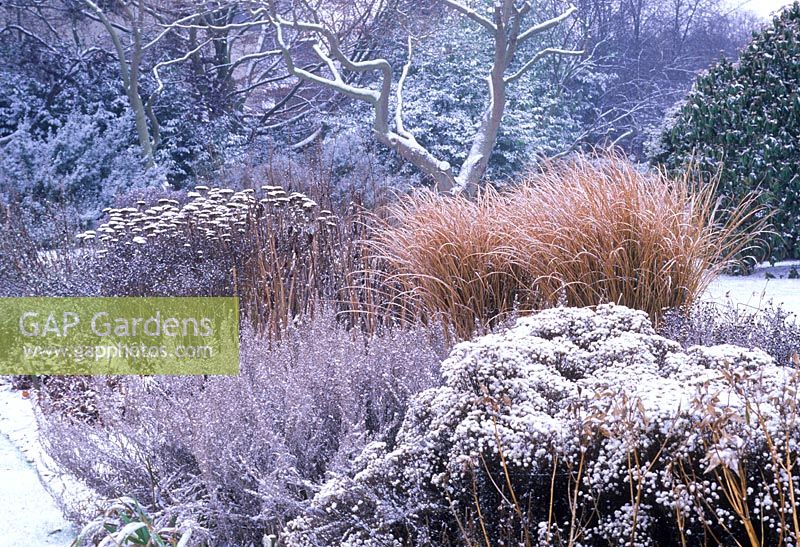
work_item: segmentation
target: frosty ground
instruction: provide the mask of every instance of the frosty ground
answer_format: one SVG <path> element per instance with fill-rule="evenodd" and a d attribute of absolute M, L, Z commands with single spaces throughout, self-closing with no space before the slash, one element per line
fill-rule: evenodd
<path fill-rule="evenodd" d="M 22 401 L 19 392 L 10 392 L 10 387 L 0 381 L 0 407 L 2 415 L 0 429 L 0 505 L 3 509 L 0 513 L 0 546 L 69 546 L 77 532 L 71 524 L 67 522 L 51 496 L 42 483 L 42 477 L 29 460 L 36 458 L 30 434 L 36 430 L 28 401 Z M 14 443 L 6 434 L 13 433 Z M 27 448 L 27 454 L 22 452 L 21 448 Z"/>

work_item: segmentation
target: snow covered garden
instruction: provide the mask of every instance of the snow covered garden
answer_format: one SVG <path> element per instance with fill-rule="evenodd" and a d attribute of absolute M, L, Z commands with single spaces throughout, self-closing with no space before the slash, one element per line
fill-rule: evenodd
<path fill-rule="evenodd" d="M 183 2 L 41 0 L 0 4 L 0 511 L 0 545 L 283 547 L 287 546 L 800 546 L 800 108 L 800 2 L 763 21 L 721 0 L 609 1 L 360 0 Z M 66 301 L 65 297 L 105 301 L 235 297 L 233 375 L 206 371 L 176 375 L 143 368 L 130 375 L 58 368 L 70 359 L 47 348 L 48 370 L 29 374 L 11 354 L 21 325 L 10 303 Z M 43 322 L 25 336 L 64 337 L 79 321 L 71 310 L 60 324 Z M 158 317 L 158 336 L 187 323 Z"/>

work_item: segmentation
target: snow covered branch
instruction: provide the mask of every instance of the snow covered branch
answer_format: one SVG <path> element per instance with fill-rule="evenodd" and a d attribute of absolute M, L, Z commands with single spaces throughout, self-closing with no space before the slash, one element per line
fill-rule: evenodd
<path fill-rule="evenodd" d="M 375 113 L 373 129 L 377 139 L 435 180 L 437 190 L 471 194 L 476 192 L 485 174 L 490 157 L 496 141 L 506 102 L 506 85 L 520 78 L 545 55 L 579 55 L 583 52 L 556 48 L 545 48 L 508 76 L 519 46 L 531 38 L 557 26 L 572 15 L 577 9 L 571 5 L 561 14 L 543 22 L 525 26 L 523 19 L 533 10 L 530 2 L 517 3 L 513 0 L 500 0 L 494 4 L 491 19 L 479 13 L 463 2 L 456 0 L 441 0 L 443 4 L 481 26 L 491 37 L 494 43 L 493 65 L 487 79 L 489 99 L 472 142 L 469 152 L 457 175 L 453 175 L 450 164 L 437 158 L 418 143 L 411 131 L 404 126 L 402 114 L 404 84 L 409 76 L 411 67 L 411 36 L 408 41 L 408 60 L 404 65 L 395 88 L 396 101 L 394 115 L 389 115 L 393 73 L 392 67 L 386 59 L 355 60 L 346 53 L 337 35 L 322 23 L 318 9 L 305 2 L 301 3 L 308 20 L 301 20 L 297 14 L 299 10 L 292 10 L 293 18 L 288 20 L 278 14 L 275 3 L 270 3 L 270 18 L 276 31 L 276 40 L 290 73 L 302 80 L 317 84 L 372 105 Z M 296 66 L 295 56 L 300 54 L 286 43 L 286 28 L 315 41 L 311 49 L 327 68 L 328 76 L 313 73 Z M 372 73 L 380 84 L 378 89 L 345 82 L 341 71 Z"/>
<path fill-rule="evenodd" d="M 519 46 L 525 41 L 558 25 L 572 15 L 577 10 L 571 4 L 568 9 L 559 15 L 541 23 L 535 24 L 522 31 L 523 18 L 531 11 L 531 4 L 527 1 L 518 6 L 513 0 L 503 0 L 495 3 L 493 28 L 482 25 L 489 30 L 494 42 L 494 61 L 488 78 L 489 100 L 467 158 L 462 166 L 456 181 L 457 189 L 471 195 L 476 192 L 486 171 L 502 120 L 506 103 L 506 86 L 521 76 L 545 55 L 554 54 L 580 55 L 582 52 L 551 48 L 546 48 L 538 53 L 510 76 L 505 76 L 514 60 Z"/>
<path fill-rule="evenodd" d="M 518 40 L 520 43 L 525 41 L 534 36 L 552 28 L 560 24 L 575 13 L 577 9 L 574 5 L 570 5 L 568 9 L 558 16 L 546 21 L 530 27 L 519 35 Z"/>
<path fill-rule="evenodd" d="M 384 59 L 377 59 L 357 61 L 349 57 L 342 49 L 338 37 L 328 28 L 319 23 L 284 19 L 273 8 L 272 21 L 276 31 L 276 41 L 283 54 L 289 72 L 301 79 L 318 84 L 353 98 L 364 101 L 372 106 L 375 114 L 373 128 L 377 140 L 396 152 L 402 157 L 432 177 L 440 191 L 450 191 L 454 186 L 454 180 L 449 163 L 435 157 L 417 142 L 413 135 L 402 127 L 402 121 L 397 125 L 400 113 L 396 111 L 395 120 L 396 130 L 392 130 L 389 122 L 390 116 L 389 98 L 392 86 L 392 66 Z M 297 67 L 291 50 L 286 41 L 284 32 L 286 28 L 301 32 L 310 33 L 316 40 L 312 47 L 313 51 L 327 67 L 332 77 L 325 77 Z M 353 85 L 344 81 L 337 63 L 344 69 L 353 72 L 377 72 L 380 84 L 379 90 Z M 402 87 L 398 96 L 402 105 Z M 404 80 L 408 71 L 404 69 Z"/>
<path fill-rule="evenodd" d="M 581 50 L 569 50 L 557 48 L 546 48 L 536 54 L 518 70 L 509 76 L 505 77 L 506 84 L 510 83 L 516 80 L 526 73 L 529 69 L 545 56 L 550 55 L 577 56 L 582 56 L 585 52 Z"/>
<path fill-rule="evenodd" d="M 482 16 L 472 9 L 462 3 L 455 0 L 442 0 L 444 4 L 454 9 L 475 22 L 476 22 L 492 33 L 497 31 L 495 24 L 490 20 Z"/>

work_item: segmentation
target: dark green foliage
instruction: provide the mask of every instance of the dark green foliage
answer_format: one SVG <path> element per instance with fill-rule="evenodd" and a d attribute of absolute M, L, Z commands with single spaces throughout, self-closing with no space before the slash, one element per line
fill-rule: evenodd
<path fill-rule="evenodd" d="M 736 64 L 723 60 L 696 81 L 694 88 L 672 122 L 662 135 L 659 149 L 652 159 L 674 172 L 684 169 L 693 162 L 706 181 L 710 181 L 716 172 L 720 173 L 719 192 L 728 204 L 740 200 L 748 193 L 755 190 L 762 192 L 762 201 L 774 214 L 772 222 L 775 233 L 771 237 L 768 259 L 800 258 L 800 90 L 800 6 L 797 2 L 775 18 L 772 25 L 753 37 Z"/>

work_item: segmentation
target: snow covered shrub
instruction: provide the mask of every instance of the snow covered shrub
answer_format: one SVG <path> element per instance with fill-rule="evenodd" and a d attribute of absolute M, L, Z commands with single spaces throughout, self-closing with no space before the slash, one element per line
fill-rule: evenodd
<path fill-rule="evenodd" d="M 131 188 L 157 185 L 161 184 L 161 173 L 156 170 L 146 172 L 139 157 L 139 150 L 131 140 L 133 121 L 131 116 L 99 107 L 88 113 L 75 112 L 44 136 L 40 136 L 29 126 L 22 125 L 11 136 L 0 155 L 0 198 L 11 203 L 18 203 L 28 215 L 38 240 L 52 243 L 54 237 L 50 224 L 37 218 L 47 214 L 48 204 L 61 204 L 83 228 L 101 215 L 101 209 L 112 201 L 114 196 Z"/>
<path fill-rule="evenodd" d="M 236 121 L 230 115 L 215 109 L 193 84 L 198 83 L 193 71 L 179 71 L 176 66 L 163 75 L 168 83 L 155 101 L 155 82 L 149 77 L 151 61 L 145 59 L 139 81 L 142 100 L 153 106 L 152 112 L 159 122 L 156 151 L 156 169 L 145 169 L 132 111 L 121 81 L 116 56 L 103 53 L 102 49 L 87 49 L 81 53 L 59 39 L 64 35 L 48 23 L 41 33 L 1 33 L 0 43 L 0 198 L 22 204 L 35 225 L 39 241 L 51 242 L 50 223 L 38 218 L 53 201 L 68 208 L 84 229 L 100 216 L 100 211 L 111 204 L 115 196 L 134 188 L 169 184 L 174 188 L 183 187 L 198 177 L 212 173 L 239 138 Z M 33 21 L 24 22 L 26 7 L 4 9 L 0 17 L 26 27 Z M 70 42 L 85 30 L 77 20 L 71 20 Z M 97 40 L 93 30 L 82 39 Z"/>
<path fill-rule="evenodd" d="M 403 192 L 415 181 L 401 173 L 399 163 L 378 152 L 372 136 L 369 132 L 352 126 L 354 115 L 342 114 L 336 118 L 329 114 L 317 121 L 331 128 L 317 141 L 300 150 L 293 150 L 289 142 L 263 137 L 243 149 L 239 156 L 232 159 L 213 177 L 217 184 L 232 188 L 245 188 L 266 185 L 281 186 L 287 190 L 301 192 L 335 212 L 340 212 L 353 202 L 361 204 L 368 208 L 373 209 L 389 201 L 395 192 Z"/>
<path fill-rule="evenodd" d="M 386 259 L 394 276 L 433 315 L 440 314 L 460 337 L 467 338 L 477 328 L 484 329 L 515 309 L 532 310 L 563 301 L 574 307 L 613 302 L 646 311 L 657 320 L 665 309 L 689 306 L 705 285 L 740 250 L 747 247 L 749 240 L 738 235 L 737 227 L 753 213 L 747 202 L 732 212 L 726 225 L 719 223 L 713 192 L 706 188 L 695 192 L 689 173 L 676 180 L 659 173 L 641 171 L 619 156 L 583 157 L 554 164 L 500 194 L 488 188 L 474 200 L 426 193 L 404 199 L 390 208 L 390 220 L 379 231 L 374 242 L 376 254 Z"/>
<path fill-rule="evenodd" d="M 686 349 L 656 334 L 645 312 L 608 304 L 596 308 L 554 308 L 519 320 L 512 329 L 457 345 L 442 366 L 443 384 L 413 397 L 395 442 L 375 442 L 364 448 L 353 473 L 334 476 L 320 489 L 303 515 L 288 523 L 284 538 L 288 545 L 640 545 L 715 544 L 790 545 L 800 540 L 800 501 L 795 494 L 800 486 L 798 390 L 800 371 L 778 365 L 763 352 L 728 345 Z"/>
<path fill-rule="evenodd" d="M 707 302 L 700 302 L 688 310 L 668 312 L 659 328 L 659 333 L 666 337 L 680 342 L 682 346 L 729 344 L 750 348 L 757 348 L 766 352 L 778 363 L 799 365 L 794 356 L 800 353 L 800 326 L 797 322 L 797 317 L 778 307 L 764 307 L 758 310 L 748 309 L 731 305 L 723 305 Z"/>
<path fill-rule="evenodd" d="M 236 377 L 125 377 L 112 387 L 102 378 L 89 379 L 98 418 L 88 422 L 61 415 L 53 407 L 42 408 L 40 423 L 47 448 L 56 461 L 104 498 L 135 497 L 156 523 L 193 521 L 210 533 L 210 545 L 261 545 L 262 535 L 277 534 L 287 520 L 300 514 L 329 472 L 347 472 L 355 455 L 370 441 L 393 442 L 410 396 L 439 383 L 438 365 L 445 354 L 440 336 L 423 327 L 370 338 L 343 330 L 329 312 L 299 328 L 290 328 L 281 342 L 271 344 L 244 327 L 241 354 L 241 374 Z"/>
<path fill-rule="evenodd" d="M 319 171 L 325 170 L 331 189 L 330 193 L 335 203 L 345 203 L 355 199 L 372 209 L 376 208 L 391 200 L 396 193 L 407 191 L 411 185 L 420 182 L 403 171 L 402 166 L 398 166 L 398 158 L 388 158 L 386 153 L 377 149 L 373 136 L 362 128 L 344 127 L 326 139 L 321 143 L 318 159 L 312 156 L 311 161 L 317 162 Z M 328 119 L 328 123 L 337 121 Z"/>
<path fill-rule="evenodd" d="M 800 149 L 796 144 L 800 134 L 800 98 L 796 91 L 800 85 L 800 5 L 796 2 L 776 15 L 772 24 L 754 37 L 741 54 L 737 64 L 724 60 L 698 78 L 693 89 L 668 128 L 663 132 L 653 161 L 672 170 L 681 170 L 694 163 L 708 180 L 720 174 L 719 195 L 731 203 L 756 189 L 762 191 L 765 204 L 776 213 L 772 219 L 776 233 L 770 242 L 768 257 L 774 260 L 800 257 Z"/>

